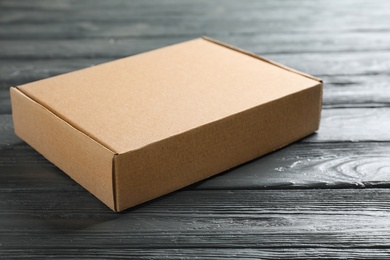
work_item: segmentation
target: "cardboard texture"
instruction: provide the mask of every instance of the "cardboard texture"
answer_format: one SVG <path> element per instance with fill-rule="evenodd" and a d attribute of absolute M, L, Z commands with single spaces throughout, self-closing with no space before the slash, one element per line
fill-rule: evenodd
<path fill-rule="evenodd" d="M 14 125 L 16 134 L 98 198 L 114 211 L 121 211 L 214 175 L 277 149 L 306 136 L 319 128 L 322 96 L 322 84 L 320 80 L 250 53 L 208 38 L 201 38 L 81 70 L 11 88 L 11 96 Z"/>

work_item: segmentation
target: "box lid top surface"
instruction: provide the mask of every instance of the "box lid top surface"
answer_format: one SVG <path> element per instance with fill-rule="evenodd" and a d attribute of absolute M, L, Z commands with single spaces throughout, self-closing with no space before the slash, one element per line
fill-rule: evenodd
<path fill-rule="evenodd" d="M 24 93 L 78 129 L 116 153 L 122 153 L 140 148 L 144 146 L 265 103 L 319 84 L 318 81 L 287 70 L 257 58 L 220 45 L 206 39 L 201 38 L 193 40 L 81 70 L 26 84 L 18 87 Z"/>

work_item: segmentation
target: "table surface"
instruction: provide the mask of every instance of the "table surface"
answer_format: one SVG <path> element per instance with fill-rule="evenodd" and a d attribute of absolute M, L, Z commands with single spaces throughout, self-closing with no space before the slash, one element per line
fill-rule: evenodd
<path fill-rule="evenodd" d="M 141 259 L 160 258 L 174 259 L 189 258 L 223 259 L 252 258 L 388 258 L 390 254 L 390 1 L 344 1 L 334 0 L 312 1 L 101 1 L 2 1 L 0 6 L 0 257 L 59 257 L 94 258 L 125 257 Z M 320 130 L 315 134 L 280 150 L 212 178 L 121 213 L 114 213 L 52 164 L 13 134 L 9 94 L 9 87 L 52 76 L 198 37 L 205 35 L 257 53 L 273 60 L 324 79 L 324 105 Z"/>

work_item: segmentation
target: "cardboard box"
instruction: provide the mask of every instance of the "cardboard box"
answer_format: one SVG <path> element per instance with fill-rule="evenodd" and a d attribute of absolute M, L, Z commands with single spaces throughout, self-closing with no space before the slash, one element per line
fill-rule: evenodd
<path fill-rule="evenodd" d="M 293 70 L 253 54 L 207 38 L 201 38 L 62 75 L 11 88 L 12 111 L 16 134 L 98 198 L 114 211 L 120 211 L 176 190 L 231 168 L 277 149 L 306 136 L 318 129 L 321 109 L 322 84 L 319 79 Z"/>

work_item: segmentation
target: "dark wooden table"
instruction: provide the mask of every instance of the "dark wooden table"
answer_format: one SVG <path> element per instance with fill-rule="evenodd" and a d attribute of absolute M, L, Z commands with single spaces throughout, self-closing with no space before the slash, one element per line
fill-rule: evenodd
<path fill-rule="evenodd" d="M 238 1 L 28 1 L 0 0 L 0 258 L 24 257 L 129 258 L 180 258 L 232 259 L 243 258 L 378 258 L 389 259 L 390 255 L 390 1 Z M 8 87 L 59 74 L 197 37 L 206 35 L 251 51 L 324 79 L 324 105 L 321 128 L 318 133 L 271 154 L 210 179 L 119 214 L 114 213 L 13 134 Z"/>

